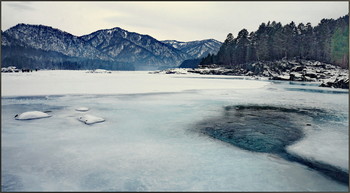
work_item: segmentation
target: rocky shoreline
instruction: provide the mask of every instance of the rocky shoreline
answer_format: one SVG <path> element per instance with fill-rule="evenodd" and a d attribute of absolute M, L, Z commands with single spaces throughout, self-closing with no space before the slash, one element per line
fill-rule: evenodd
<path fill-rule="evenodd" d="M 321 87 L 327 87 L 336 88 L 349 89 L 349 76 L 348 69 L 343 69 L 337 66 L 317 61 L 307 60 L 279 60 L 277 61 L 272 61 L 248 63 L 247 64 L 237 65 L 230 67 L 213 64 L 209 65 L 201 65 L 197 68 L 176 68 L 152 72 L 152 73 L 175 74 L 184 74 L 193 73 L 207 75 L 225 75 L 244 76 L 248 76 L 254 79 L 263 79 L 291 81 L 296 81 L 319 82 Z"/>

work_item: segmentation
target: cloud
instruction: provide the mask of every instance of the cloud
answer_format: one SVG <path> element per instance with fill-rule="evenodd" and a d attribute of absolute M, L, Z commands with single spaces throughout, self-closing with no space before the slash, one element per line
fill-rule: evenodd
<path fill-rule="evenodd" d="M 198 32 L 205 34 L 208 33 L 214 34 L 216 31 L 211 28 L 222 28 L 218 25 L 219 23 L 218 16 L 214 17 L 213 14 L 213 9 L 212 5 L 216 3 L 201 3 L 163 2 L 156 2 L 120 3 L 101 4 L 100 8 L 107 10 L 112 10 L 119 15 L 107 17 L 103 20 L 115 26 L 121 27 L 129 31 L 135 31 L 141 33 L 145 33 L 154 36 L 158 39 L 170 39 L 187 40 L 200 39 Z M 213 20 L 217 20 L 216 25 L 213 24 Z M 206 38 L 213 38 L 209 34 Z M 219 39 L 222 40 L 226 35 Z"/>
<path fill-rule="evenodd" d="M 107 29 L 117 27 L 133 32 L 150 35 L 157 39 L 173 39 L 185 41 L 213 38 L 223 42 L 229 32 L 235 35 L 242 29 L 245 28 L 249 31 L 255 31 L 262 22 L 275 21 L 280 22 L 284 25 L 293 21 L 296 23 L 304 22 L 303 23 L 311 22 L 315 27 L 322 18 L 337 18 L 343 16 L 348 13 L 348 2 L 244 2 L 230 1 L 226 2 L 220 1 L 188 2 L 139 2 L 111 1 L 107 2 L 89 1 L 87 2 L 65 1 L 39 2 L 35 1 L 31 2 L 1 2 L 2 6 L 2 31 L 19 23 L 39 24 L 48 25 L 66 31 L 75 35 L 83 35 L 88 34 L 100 29 Z"/>
<path fill-rule="evenodd" d="M 21 11 L 33 11 L 36 9 L 30 5 L 30 2 L 8 2 L 7 4 L 8 6 Z"/>

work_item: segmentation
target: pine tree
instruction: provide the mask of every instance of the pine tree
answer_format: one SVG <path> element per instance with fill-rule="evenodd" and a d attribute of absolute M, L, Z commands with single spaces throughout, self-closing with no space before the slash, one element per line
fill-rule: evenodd
<path fill-rule="evenodd" d="M 317 60 L 323 62 L 335 64 L 347 68 L 349 64 L 349 17 L 347 15 L 336 20 L 332 19 L 323 19 L 316 27 L 312 27 L 310 23 L 305 24 L 301 23 L 296 26 L 293 21 L 282 27 L 282 24 L 274 21 L 261 24 L 256 32 L 248 33 L 247 29 L 242 29 L 238 34 L 236 39 L 231 33 L 228 34 L 217 55 L 211 55 L 206 57 L 202 62 L 209 63 L 217 63 L 221 65 L 234 66 L 249 62 L 260 61 L 276 60 L 285 58 L 290 59 L 301 58 L 299 59 Z"/>
<path fill-rule="evenodd" d="M 248 32 L 246 29 L 242 29 L 238 34 L 237 39 L 237 41 L 235 49 L 236 50 L 235 55 L 235 61 L 233 61 L 237 64 L 241 64 L 246 62 L 247 61 L 248 47 L 249 43 L 248 36 Z"/>

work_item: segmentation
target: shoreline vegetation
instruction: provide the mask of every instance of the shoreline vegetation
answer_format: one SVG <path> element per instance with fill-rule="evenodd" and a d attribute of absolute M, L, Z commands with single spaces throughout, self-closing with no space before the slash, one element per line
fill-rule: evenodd
<path fill-rule="evenodd" d="M 301 23 L 297 25 L 293 21 L 289 24 L 282 26 L 281 22 L 272 21 L 267 23 L 262 23 L 256 31 L 249 32 L 244 28 L 238 33 L 236 39 L 230 32 L 227 36 L 219 51 L 216 55 L 209 55 L 200 62 L 201 65 L 218 64 L 225 66 L 239 65 L 251 62 L 280 60 L 285 58 L 290 60 L 295 58 L 307 60 L 314 60 L 335 65 L 348 69 L 349 63 L 349 16 L 346 15 L 337 19 L 322 19 L 318 25 L 313 28 L 310 23 L 305 24 Z"/>

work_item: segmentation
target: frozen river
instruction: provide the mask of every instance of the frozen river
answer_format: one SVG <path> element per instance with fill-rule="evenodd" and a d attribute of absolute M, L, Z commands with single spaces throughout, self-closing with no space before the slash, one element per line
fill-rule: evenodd
<path fill-rule="evenodd" d="M 348 191 L 348 185 L 322 171 L 307 164 L 283 157 L 279 152 L 283 152 L 323 166 L 329 166 L 348 175 L 348 90 L 321 88 L 315 84 L 249 80 L 230 76 L 218 76 L 149 74 L 145 72 L 113 72 L 109 74 L 96 74 L 83 71 L 40 71 L 31 73 L 2 74 L 2 104 L 1 123 L 2 133 L 1 162 L 2 191 L 344 191 Z M 268 127 L 269 123 L 274 130 L 284 127 L 298 130 L 297 137 L 286 142 L 284 146 L 278 146 L 276 151 L 254 149 L 256 141 L 252 139 L 253 146 L 244 146 L 236 140 L 251 140 L 246 138 L 234 138 L 239 134 L 245 136 L 261 125 Z M 52 117 L 26 121 L 13 119 L 16 114 L 33 110 L 48 111 Z M 238 129 L 240 124 L 245 130 L 234 130 L 233 142 L 227 141 L 217 128 L 226 121 Z M 83 113 L 102 117 L 107 121 L 88 126 L 77 120 Z M 231 108 L 245 110 L 238 119 L 234 112 L 230 115 Z M 84 112 L 76 111 L 76 107 L 88 107 L 90 111 Z M 203 132 L 203 128 L 209 128 L 208 123 L 214 131 Z M 287 134 L 283 133 L 276 138 L 282 138 Z"/>

